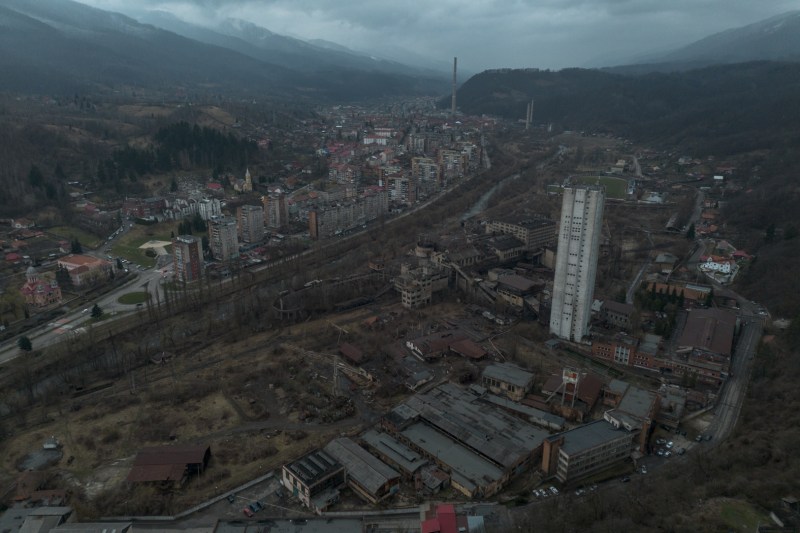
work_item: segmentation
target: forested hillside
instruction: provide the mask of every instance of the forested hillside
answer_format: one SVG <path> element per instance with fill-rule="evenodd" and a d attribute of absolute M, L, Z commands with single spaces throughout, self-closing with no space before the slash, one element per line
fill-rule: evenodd
<path fill-rule="evenodd" d="M 255 142 L 236 138 L 230 133 L 226 135 L 212 128 L 193 126 L 186 122 L 180 122 L 159 129 L 154 138 L 154 145 L 144 149 L 128 146 L 115 152 L 112 157 L 105 162 L 106 172 L 101 167 L 98 171 L 101 182 L 120 180 L 126 178 L 133 180 L 137 177 L 156 171 L 165 172 L 178 169 L 185 170 L 197 167 L 208 167 L 220 172 L 227 167 L 240 168 L 246 166 L 249 160 L 256 156 L 258 148 Z"/>
<path fill-rule="evenodd" d="M 559 71 L 528 70 L 493 70 L 484 72 L 468 80 L 458 91 L 459 108 L 466 114 L 489 114 L 514 119 L 524 119 L 527 103 L 535 99 L 534 123 L 551 123 L 563 129 L 610 132 L 648 142 L 692 146 L 695 153 L 730 154 L 760 149 L 800 145 L 800 63 L 754 62 L 743 64 L 719 66 L 685 72 L 648 74 L 643 76 L 626 76 L 597 70 L 567 69 Z M 442 99 L 442 107 L 449 106 L 449 99 Z"/>

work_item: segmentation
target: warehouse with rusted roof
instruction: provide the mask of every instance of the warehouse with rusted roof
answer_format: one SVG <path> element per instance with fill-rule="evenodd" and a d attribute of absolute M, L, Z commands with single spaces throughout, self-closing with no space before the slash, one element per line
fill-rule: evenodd
<path fill-rule="evenodd" d="M 159 483 L 183 483 L 192 475 L 200 474 L 205 471 L 211 456 L 210 446 L 205 445 L 177 445 L 173 446 L 149 447 L 141 450 L 137 455 L 134 461 L 133 466 L 127 477 L 128 482 L 139 483 L 150 482 Z"/>

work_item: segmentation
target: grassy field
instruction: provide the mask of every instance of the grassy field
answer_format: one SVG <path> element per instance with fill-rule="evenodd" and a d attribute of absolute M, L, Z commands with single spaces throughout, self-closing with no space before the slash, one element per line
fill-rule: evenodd
<path fill-rule="evenodd" d="M 587 176 L 585 177 L 578 177 L 574 178 L 575 183 L 590 185 L 595 185 L 599 184 L 605 186 L 607 198 L 625 199 L 627 195 L 627 180 L 619 178 L 604 176 Z"/>
<path fill-rule="evenodd" d="M 123 295 L 119 297 L 117 301 L 121 304 L 131 305 L 141 303 L 143 303 L 148 300 L 149 294 L 145 292 L 130 292 Z"/>
<path fill-rule="evenodd" d="M 722 519 L 731 529 L 729 531 L 755 531 L 759 525 L 767 524 L 771 523 L 768 517 L 755 509 L 752 505 L 747 502 L 736 500 L 729 500 L 721 503 L 719 511 Z"/>
<path fill-rule="evenodd" d="M 151 267 L 155 265 L 155 258 L 147 256 L 145 250 L 138 248 L 143 244 L 151 240 L 171 241 L 171 234 L 177 227 L 177 222 L 166 222 L 149 226 L 134 224 L 133 228 L 113 242 L 111 254 L 115 257 L 120 257 L 128 260 L 135 264 Z"/>
<path fill-rule="evenodd" d="M 69 241 L 76 237 L 83 246 L 94 249 L 101 245 L 104 241 L 103 239 L 90 233 L 78 228 L 67 226 L 57 226 L 47 230 L 48 233 Z"/>

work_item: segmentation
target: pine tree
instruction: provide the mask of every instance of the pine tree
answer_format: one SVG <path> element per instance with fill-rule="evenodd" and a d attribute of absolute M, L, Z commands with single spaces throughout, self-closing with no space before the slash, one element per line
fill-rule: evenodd
<path fill-rule="evenodd" d="M 32 351 L 32 343 L 30 339 L 26 336 L 20 336 L 17 342 L 19 348 L 24 351 L 28 352 Z"/>

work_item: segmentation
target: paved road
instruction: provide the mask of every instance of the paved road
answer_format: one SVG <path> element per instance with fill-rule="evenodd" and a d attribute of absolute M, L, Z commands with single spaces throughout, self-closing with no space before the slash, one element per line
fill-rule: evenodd
<path fill-rule="evenodd" d="M 736 424 L 745 396 L 752 366 L 752 357 L 754 356 L 763 331 L 763 326 L 760 317 L 742 316 L 743 324 L 731 363 L 731 373 L 724 385 L 718 400 L 714 418 L 707 431 L 718 441 L 723 440 L 731 434 Z"/>
<path fill-rule="evenodd" d="M 139 273 L 134 280 L 101 297 L 95 302 L 90 302 L 79 308 L 60 317 L 53 322 L 28 330 L 25 334 L 32 342 L 34 349 L 38 350 L 58 342 L 63 339 L 66 335 L 73 334 L 90 321 L 90 310 L 96 302 L 105 313 L 123 313 L 135 311 L 137 306 L 117 303 L 118 298 L 125 293 L 149 290 L 155 302 L 155 290 L 160 291 L 159 297 L 163 302 L 163 290 L 160 286 L 160 273 L 156 270 L 148 270 Z M 17 336 L 0 345 L 0 364 L 6 363 L 20 354 L 17 344 Z"/>
<path fill-rule="evenodd" d="M 692 214 L 691 218 L 687 224 L 687 228 L 692 224 L 696 224 L 702 214 L 703 204 L 705 193 L 697 188 L 695 200 L 695 205 Z"/>
<path fill-rule="evenodd" d="M 637 157 L 635 155 L 631 158 L 633 159 L 634 174 L 637 178 L 641 179 L 642 178 L 641 167 Z"/>

